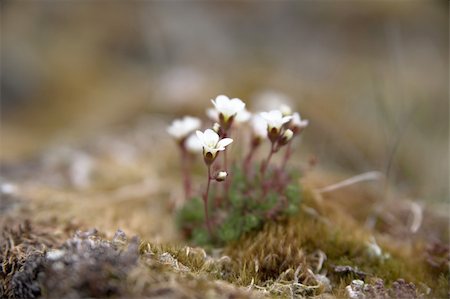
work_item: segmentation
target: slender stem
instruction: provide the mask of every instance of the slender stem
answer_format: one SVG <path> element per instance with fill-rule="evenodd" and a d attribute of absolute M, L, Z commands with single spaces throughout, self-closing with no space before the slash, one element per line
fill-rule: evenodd
<path fill-rule="evenodd" d="M 189 200 L 191 193 L 191 180 L 189 170 L 189 158 L 188 153 L 185 147 L 183 147 L 185 146 L 181 147 L 181 160 L 183 180 L 184 186 L 185 200 Z"/>
<path fill-rule="evenodd" d="M 292 142 L 289 142 L 287 145 L 287 146 L 284 157 L 282 162 L 281 169 L 282 170 L 284 169 L 292 153 L 292 148 L 291 146 Z"/>
<path fill-rule="evenodd" d="M 227 172 L 228 172 L 227 161 L 227 152 L 226 148 L 223 152 L 224 160 L 224 171 Z"/>
<path fill-rule="evenodd" d="M 204 205 L 205 221 L 210 237 L 212 237 L 212 232 L 211 225 L 209 217 L 208 208 L 208 201 L 209 193 L 211 178 L 211 167 L 212 166 L 208 165 L 208 178 L 207 183 L 206 190 L 203 196 Z"/>
<path fill-rule="evenodd" d="M 228 167 L 227 154 L 227 150 L 226 148 L 223 152 L 224 160 L 224 171 L 227 172 L 228 176 L 227 180 L 224 183 L 224 197 L 226 201 L 228 198 L 229 183 L 231 180 L 231 176 L 228 172 Z M 228 133 L 226 130 L 223 135 L 224 135 L 223 138 L 226 138 Z"/>
<path fill-rule="evenodd" d="M 228 172 L 227 163 L 227 151 L 226 148 L 223 152 L 224 160 L 224 171 Z M 229 137 L 227 135 L 227 133 L 229 132 L 225 131 L 224 130 L 222 139 L 225 138 Z"/>
<path fill-rule="evenodd" d="M 261 166 L 261 175 L 263 179 L 265 174 L 265 173 L 267 169 L 269 163 L 272 157 L 272 156 L 276 151 L 276 144 L 277 143 L 273 142 L 271 144 L 271 149 L 267 158 L 263 163 Z"/>
<path fill-rule="evenodd" d="M 253 156 L 254 148 L 252 147 L 246 157 L 244 161 L 244 172 L 246 176 L 248 175 L 251 162 Z"/>
<path fill-rule="evenodd" d="M 248 180 L 248 176 L 250 171 L 251 162 L 253 158 L 253 156 L 258 146 L 256 143 L 252 142 L 251 141 L 250 149 L 244 161 L 244 173 Z"/>

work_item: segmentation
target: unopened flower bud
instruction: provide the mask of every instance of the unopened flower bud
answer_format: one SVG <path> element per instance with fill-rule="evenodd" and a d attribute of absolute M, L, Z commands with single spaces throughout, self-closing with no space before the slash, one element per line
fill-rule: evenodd
<path fill-rule="evenodd" d="M 292 130 L 291 129 L 287 129 L 283 134 L 279 142 L 281 146 L 282 145 L 285 145 L 292 139 L 294 134 Z"/>
<path fill-rule="evenodd" d="M 216 181 L 220 182 L 225 181 L 225 180 L 227 176 L 227 172 L 223 171 L 219 171 L 221 172 L 218 172 L 215 178 Z"/>
<path fill-rule="evenodd" d="M 212 128 L 213 130 L 214 131 L 219 134 L 220 128 L 221 128 L 219 123 L 216 122 L 216 124 L 215 122 Z"/>
<path fill-rule="evenodd" d="M 283 104 L 282 104 L 279 109 L 283 116 L 287 116 L 292 115 L 292 111 L 291 107 L 287 106 L 289 105 Z"/>

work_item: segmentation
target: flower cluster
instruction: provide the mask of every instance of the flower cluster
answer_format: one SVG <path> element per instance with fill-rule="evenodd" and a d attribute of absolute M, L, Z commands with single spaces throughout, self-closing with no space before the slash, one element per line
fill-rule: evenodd
<path fill-rule="evenodd" d="M 308 120 L 303 120 L 298 113 L 293 113 L 289 106 L 283 105 L 277 110 L 252 114 L 246 109 L 246 104 L 238 98 L 230 98 L 224 95 L 220 95 L 211 100 L 213 107 L 206 111 L 207 115 L 214 123 L 204 131 L 199 130 L 201 126 L 200 119 L 189 116 L 175 120 L 167 130 L 178 143 L 181 153 L 185 195 L 187 201 L 191 198 L 191 184 L 190 165 L 195 153 L 202 153 L 203 159 L 207 169 L 207 179 L 205 190 L 202 194 L 204 222 L 210 239 L 214 238 L 216 232 L 221 225 L 220 220 L 216 216 L 212 222 L 210 215 L 210 210 L 219 211 L 230 214 L 229 209 L 235 198 L 251 192 L 250 188 L 258 188 L 261 193 L 260 199 L 261 205 L 270 192 L 275 190 L 285 192 L 288 181 L 285 168 L 292 151 L 291 145 L 293 138 L 301 133 L 308 124 Z M 232 136 L 236 133 L 242 135 L 243 127 L 251 127 L 249 150 L 241 164 L 234 162 L 232 170 L 229 170 L 229 162 L 227 156 L 228 148 L 233 142 Z M 255 171 L 253 159 L 257 150 L 266 140 L 270 146 L 268 156 L 260 162 L 259 171 Z M 272 156 L 283 147 L 287 147 L 280 167 L 272 166 L 272 177 L 267 175 Z M 223 182 L 223 190 L 217 190 L 213 193 L 214 201 L 211 207 L 211 183 L 215 182 Z M 264 212 L 267 217 L 272 217 L 283 203 L 270 205 L 270 209 Z M 219 155 L 223 155 L 223 159 L 218 159 Z M 246 210 L 252 210 L 247 205 Z"/>

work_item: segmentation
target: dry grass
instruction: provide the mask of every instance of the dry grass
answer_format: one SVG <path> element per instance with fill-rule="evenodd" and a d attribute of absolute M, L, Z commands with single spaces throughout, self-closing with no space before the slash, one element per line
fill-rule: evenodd
<path fill-rule="evenodd" d="M 365 273 L 368 282 L 378 277 L 384 279 L 387 285 L 400 278 L 413 282 L 422 290 L 427 286 L 432 289 L 431 296 L 445 293 L 446 283 L 445 272 L 430 268 L 424 256 L 429 238 L 434 237 L 445 242 L 448 233 L 447 218 L 436 213 L 432 208 L 425 206 L 420 227 L 414 232 L 410 231 L 411 201 L 396 199 L 400 196 L 388 185 L 390 191 L 386 197 L 383 181 L 361 182 L 322 194 L 317 190 L 347 178 L 343 174 L 317 168 L 306 170 L 300 185 L 304 186 L 301 212 L 295 217 L 279 222 L 267 223 L 261 231 L 248 234 L 238 241 L 218 251 L 207 253 L 202 249 L 186 247 L 175 228 L 172 214 L 177 202 L 171 199 L 180 197 L 177 188 L 173 189 L 173 170 L 177 163 L 169 158 L 175 155 L 175 151 L 163 151 L 169 144 L 165 142 L 155 144 L 150 141 L 146 143 L 130 137 L 142 131 L 155 132 L 154 138 L 159 138 L 157 131 L 161 124 L 147 123 L 119 136 L 137 150 L 131 162 L 123 163 L 111 157 L 115 142 L 95 142 L 77 150 L 89 155 L 94 162 L 88 187 L 74 186 L 72 174 L 65 164 L 76 163 L 62 156 L 50 165 L 43 159 L 37 163 L 35 171 L 42 174 L 37 180 L 33 175 L 14 174 L 18 182 L 18 192 L 12 198 L 18 206 L 7 213 L 10 220 L 28 218 L 41 227 L 50 227 L 53 233 L 60 231 L 60 235 L 65 236 L 77 229 L 97 228 L 107 236 L 112 236 L 118 227 L 130 235 L 138 235 L 145 240 L 140 246 L 141 262 L 127 277 L 131 294 L 147 293 L 152 296 L 193 297 L 206 290 L 214 297 L 229 294 L 246 297 L 263 295 L 287 297 L 292 295 L 313 296 L 326 294 L 341 297 L 345 295 L 345 287 L 358 273 L 341 274 L 334 271 L 335 266 L 350 266 Z M 389 259 L 370 256 L 368 243 L 375 237 L 384 254 L 389 253 Z M 377 221 L 373 228 L 366 227 L 367 219 L 374 215 Z M 159 174 L 172 176 L 170 180 Z M 247 288 L 256 292 L 249 295 Z M 112 135 L 109 139 L 114 141 L 117 136 Z"/>

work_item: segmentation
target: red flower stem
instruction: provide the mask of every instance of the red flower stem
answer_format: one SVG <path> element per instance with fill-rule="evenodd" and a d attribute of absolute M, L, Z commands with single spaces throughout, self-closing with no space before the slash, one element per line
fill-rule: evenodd
<path fill-rule="evenodd" d="M 271 159 L 273 154 L 276 152 L 275 148 L 276 144 L 277 143 L 273 142 L 271 144 L 271 149 L 267 158 L 263 163 L 261 166 L 261 175 L 263 179 L 265 174 L 265 173 L 267 169 L 269 163 Z"/>
<path fill-rule="evenodd" d="M 287 145 L 287 146 L 284 157 L 282 162 L 281 169 L 282 170 L 284 169 L 287 163 L 287 162 L 291 156 L 292 152 L 292 145 L 291 147 L 292 142 L 289 142 Z"/>
<path fill-rule="evenodd" d="M 248 175 L 250 166 L 254 151 L 254 147 L 252 146 L 244 161 L 244 172 L 247 177 Z"/>
<path fill-rule="evenodd" d="M 211 165 L 208 165 L 208 177 L 206 189 L 205 193 L 203 195 L 204 209 L 205 217 L 205 221 L 210 237 L 212 237 L 212 232 L 211 225 L 209 217 L 208 208 L 208 201 L 209 193 L 211 178 Z"/>
<path fill-rule="evenodd" d="M 227 151 L 226 149 L 222 152 L 224 153 L 223 157 L 224 155 L 224 171 L 228 173 L 227 160 Z"/>
<path fill-rule="evenodd" d="M 183 180 L 185 197 L 185 201 L 189 199 L 191 194 L 191 182 L 189 168 L 189 158 L 188 153 L 185 147 L 181 145 L 181 160 Z"/>
<path fill-rule="evenodd" d="M 226 201 L 228 199 L 229 183 L 231 178 L 230 174 L 228 172 L 228 168 L 227 153 L 227 149 L 225 149 L 223 153 L 224 159 L 224 171 L 227 172 L 227 178 L 224 183 L 224 197 Z M 227 131 L 224 131 L 223 136 L 223 138 L 227 138 Z"/>
<path fill-rule="evenodd" d="M 250 180 L 249 175 L 250 177 L 251 164 L 254 154 L 259 145 L 259 144 L 253 141 L 252 140 L 250 147 L 250 149 L 244 161 L 244 174 L 248 180 L 249 178 Z"/>

